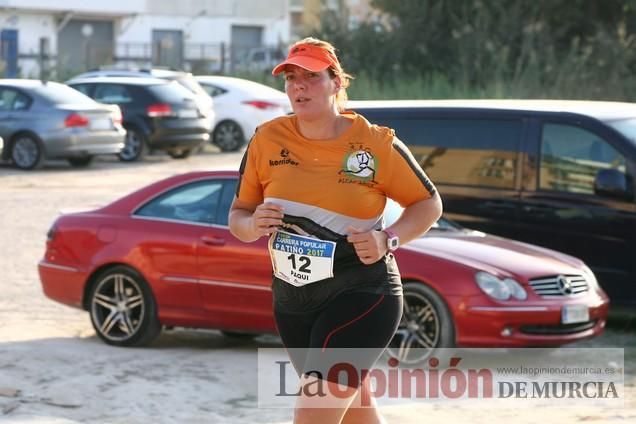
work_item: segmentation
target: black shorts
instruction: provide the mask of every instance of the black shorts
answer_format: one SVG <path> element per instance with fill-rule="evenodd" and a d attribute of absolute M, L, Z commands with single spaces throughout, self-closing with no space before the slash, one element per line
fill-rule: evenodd
<path fill-rule="evenodd" d="M 350 259 L 352 255 L 342 260 L 337 260 L 334 269 L 335 276 L 324 280 L 298 287 L 292 285 L 274 276 L 272 286 L 274 305 L 277 310 L 293 313 L 307 313 L 321 310 L 338 297 L 348 292 L 367 293 L 377 295 L 402 296 L 402 285 L 399 270 L 393 254 L 389 253 L 375 263 L 370 265 L 362 264 L 357 257 Z M 353 256 L 356 252 L 351 248 Z"/>
<path fill-rule="evenodd" d="M 371 369 L 388 345 L 396 331 L 402 315 L 402 296 L 352 291 L 339 294 L 320 309 L 309 312 L 289 312 L 274 305 L 274 314 L 280 337 L 298 374 L 314 375 L 326 380 L 339 382 L 352 387 L 359 386 L 361 379 L 353 380 L 340 373 L 335 380 L 329 371 L 337 363 L 345 363 L 353 366 L 358 372 Z"/>

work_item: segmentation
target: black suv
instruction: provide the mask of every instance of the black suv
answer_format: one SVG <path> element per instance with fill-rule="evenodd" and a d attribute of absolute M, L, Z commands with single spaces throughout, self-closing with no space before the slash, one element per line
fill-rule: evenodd
<path fill-rule="evenodd" d="M 153 78 L 121 77 L 99 77 L 95 78 L 73 79 L 66 84 L 102 103 L 116 104 L 122 109 L 123 125 L 127 131 L 125 146 L 119 155 L 122 161 L 134 161 L 142 158 L 148 149 L 165 151 L 174 158 L 184 158 L 189 156 L 193 150 L 208 141 L 211 128 L 211 122 L 206 111 L 199 106 L 193 94 L 177 82 Z"/>
<path fill-rule="evenodd" d="M 613 304 L 636 305 L 636 195 L 634 182 L 636 175 L 636 104 L 607 102 L 494 100 L 450 101 L 394 101 L 350 102 L 350 107 L 374 123 L 393 128 L 436 184 L 442 195 L 446 216 L 471 228 L 559 250 L 582 259 L 591 267 Z"/>
<path fill-rule="evenodd" d="M 176 70 L 156 68 L 144 69 L 126 69 L 105 67 L 107 68 L 94 69 L 75 76 L 72 80 L 103 77 L 127 77 L 158 78 L 177 82 L 194 94 L 199 107 L 214 122 L 213 100 L 194 77 L 191 73 Z"/>

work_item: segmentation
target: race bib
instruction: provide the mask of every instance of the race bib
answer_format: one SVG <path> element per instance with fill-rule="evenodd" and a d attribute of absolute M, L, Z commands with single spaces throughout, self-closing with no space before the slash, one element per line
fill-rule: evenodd
<path fill-rule="evenodd" d="M 290 233 L 279 231 L 270 238 L 269 245 L 269 250 L 275 276 L 295 286 L 299 287 L 325 279 L 333 277 L 333 266 L 336 243 Z"/>

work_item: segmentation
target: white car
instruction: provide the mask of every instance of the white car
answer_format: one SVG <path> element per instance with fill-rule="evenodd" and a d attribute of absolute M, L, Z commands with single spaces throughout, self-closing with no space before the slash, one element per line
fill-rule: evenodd
<path fill-rule="evenodd" d="M 207 93 L 214 99 L 215 121 L 211 135 L 211 142 L 223 151 L 235 151 L 241 148 L 252 136 L 257 126 L 264 122 L 279 116 L 291 113 L 291 106 L 285 93 L 262 84 L 239 78 L 220 76 L 196 76 L 195 78 Z"/>

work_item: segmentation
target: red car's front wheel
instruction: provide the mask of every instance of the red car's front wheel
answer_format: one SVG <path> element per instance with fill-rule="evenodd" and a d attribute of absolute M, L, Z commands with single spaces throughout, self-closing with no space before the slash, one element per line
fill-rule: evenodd
<path fill-rule="evenodd" d="M 133 269 L 123 266 L 116 266 L 105 271 L 97 277 L 90 293 L 89 301 L 91 322 L 98 336 L 108 344 L 119 346 L 141 346 L 149 343 L 161 332 L 161 326 L 156 315 L 156 304 L 153 295 L 143 277 Z"/>

